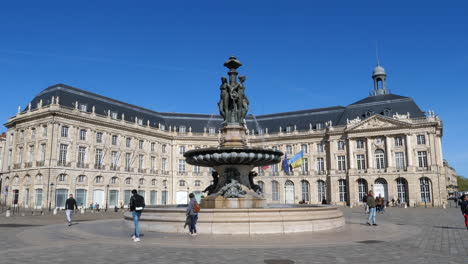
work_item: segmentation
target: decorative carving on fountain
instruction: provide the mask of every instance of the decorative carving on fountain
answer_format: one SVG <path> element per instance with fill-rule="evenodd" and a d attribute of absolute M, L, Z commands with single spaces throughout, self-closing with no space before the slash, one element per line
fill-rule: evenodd
<path fill-rule="evenodd" d="M 226 198 L 240 198 L 244 197 L 248 193 L 244 190 L 243 189 L 243 185 L 238 182 L 237 180 L 231 178 L 230 183 L 229 183 L 222 187 L 219 192 L 215 194 L 220 195 Z"/>
<path fill-rule="evenodd" d="M 207 195 L 211 195 L 211 194 L 215 193 L 215 191 L 219 181 L 219 174 L 215 171 L 213 171 L 212 174 L 213 179 L 213 183 L 206 188 L 202 191 L 203 193 L 207 192 Z"/>

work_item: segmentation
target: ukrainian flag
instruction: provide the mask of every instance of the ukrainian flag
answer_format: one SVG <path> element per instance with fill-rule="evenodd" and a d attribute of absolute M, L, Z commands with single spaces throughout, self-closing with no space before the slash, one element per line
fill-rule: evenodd
<path fill-rule="evenodd" d="M 300 151 L 300 152 L 296 154 L 289 160 L 289 164 L 294 168 L 299 167 L 302 165 L 303 161 L 303 151 Z"/>

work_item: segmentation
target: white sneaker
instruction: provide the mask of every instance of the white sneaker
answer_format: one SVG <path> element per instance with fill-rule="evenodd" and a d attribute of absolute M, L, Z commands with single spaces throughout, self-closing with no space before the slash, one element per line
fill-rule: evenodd
<path fill-rule="evenodd" d="M 191 235 L 196 236 L 197 236 L 197 233 L 194 233 Z"/>
<path fill-rule="evenodd" d="M 134 238 L 134 240 L 132 241 L 136 242 L 140 242 L 140 238 Z"/>
<path fill-rule="evenodd" d="M 135 240 L 136 236 L 134 235 L 131 236 L 132 240 Z"/>

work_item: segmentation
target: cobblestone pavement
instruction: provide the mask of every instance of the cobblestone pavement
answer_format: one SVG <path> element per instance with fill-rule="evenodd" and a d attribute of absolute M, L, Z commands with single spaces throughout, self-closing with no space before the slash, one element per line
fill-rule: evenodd
<path fill-rule="evenodd" d="M 365 227 L 365 215 L 361 208 L 344 208 L 347 224 L 345 228 L 333 231 L 292 235 L 234 236 L 217 236 L 201 235 L 194 237 L 183 235 L 146 232 L 140 243 L 133 243 L 129 237 L 130 230 L 124 226 L 121 213 L 88 214 L 76 216 L 77 223 L 71 227 L 65 226 L 64 215 L 56 216 L 30 216 L 10 218 L 0 217 L 0 263 L 130 263 L 135 262 L 150 263 L 265 263 L 269 264 L 294 263 L 366 263 L 370 262 L 387 263 L 468 263 L 468 231 L 464 226 L 463 217 L 457 208 L 440 209 L 430 208 L 388 208 L 386 213 L 377 215 L 378 227 Z"/>

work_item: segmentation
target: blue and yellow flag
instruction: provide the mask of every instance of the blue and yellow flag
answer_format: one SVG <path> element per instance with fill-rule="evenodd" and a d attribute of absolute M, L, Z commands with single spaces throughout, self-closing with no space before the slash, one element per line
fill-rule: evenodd
<path fill-rule="evenodd" d="M 303 151 L 300 151 L 300 152 L 296 154 L 289 160 L 289 164 L 294 168 L 299 167 L 302 165 L 303 161 Z"/>
<path fill-rule="evenodd" d="M 289 160 L 287 158 L 287 154 L 285 154 L 283 162 L 283 169 L 286 174 L 289 174 Z"/>

